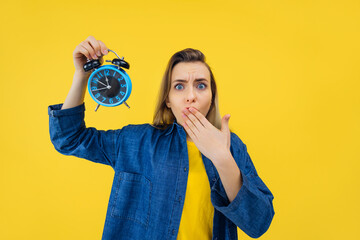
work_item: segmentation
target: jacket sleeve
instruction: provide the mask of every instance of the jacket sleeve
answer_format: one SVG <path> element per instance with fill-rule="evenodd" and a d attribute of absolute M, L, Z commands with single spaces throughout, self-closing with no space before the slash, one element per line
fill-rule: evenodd
<path fill-rule="evenodd" d="M 240 170 L 243 183 L 234 200 L 230 203 L 220 178 L 213 184 L 211 191 L 211 200 L 215 208 L 222 213 L 250 237 L 257 238 L 264 234 L 268 229 L 275 213 L 272 202 L 274 198 L 271 192 L 260 178 L 248 153 L 246 146 L 235 133 L 231 133 L 231 152 Z"/>
<path fill-rule="evenodd" d="M 116 159 L 115 158 L 116 147 L 121 144 L 122 135 L 123 129 L 113 130 L 98 130 L 92 127 L 86 127 L 84 120 L 85 102 L 80 105 L 72 108 L 60 110 L 63 104 L 52 105 L 48 106 L 49 124 L 50 139 L 56 150 L 62 154 L 66 155 L 70 155 L 89 160 L 98 163 L 109 165 L 114 168 Z"/>

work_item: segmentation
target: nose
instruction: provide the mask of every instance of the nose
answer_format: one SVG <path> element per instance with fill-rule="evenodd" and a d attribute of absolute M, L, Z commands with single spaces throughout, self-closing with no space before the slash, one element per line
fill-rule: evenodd
<path fill-rule="evenodd" d="M 186 98 L 187 102 L 193 102 L 194 100 L 195 98 L 196 100 L 196 93 L 193 88 L 194 87 L 190 87 L 188 91 L 187 90 Z"/>

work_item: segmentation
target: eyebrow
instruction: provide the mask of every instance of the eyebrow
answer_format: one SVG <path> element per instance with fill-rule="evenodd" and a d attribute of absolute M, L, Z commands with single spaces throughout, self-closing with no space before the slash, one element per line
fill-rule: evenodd
<path fill-rule="evenodd" d="M 189 82 L 186 80 L 181 79 L 177 79 L 173 81 L 173 83 L 178 82 Z M 194 80 L 196 81 L 195 82 L 203 81 L 207 81 L 207 79 L 203 78 L 198 78 Z"/>

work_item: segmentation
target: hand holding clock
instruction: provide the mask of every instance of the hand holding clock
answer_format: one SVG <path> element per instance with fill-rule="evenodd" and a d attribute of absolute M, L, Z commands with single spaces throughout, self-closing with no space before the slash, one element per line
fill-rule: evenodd
<path fill-rule="evenodd" d="M 75 71 L 76 73 L 81 75 L 86 79 L 90 74 L 90 72 L 85 72 L 83 68 L 84 65 L 87 61 L 88 58 L 90 60 L 95 59 L 99 59 L 101 64 L 103 63 L 103 56 L 108 54 L 108 49 L 105 44 L 101 41 L 100 40 L 96 40 L 93 36 L 89 36 L 86 40 L 80 43 L 75 49 L 73 53 L 73 58 L 75 67 Z"/>
<path fill-rule="evenodd" d="M 100 105 L 111 107 L 117 106 L 123 103 L 129 108 L 130 108 L 126 101 L 130 96 L 132 88 L 130 77 L 123 68 L 129 69 L 130 66 L 128 62 L 124 60 L 124 57 L 120 58 L 116 52 L 107 48 L 107 47 L 101 40 L 96 40 L 93 36 L 89 36 L 86 40 L 80 43 L 75 49 L 73 53 L 74 64 L 75 66 L 74 85 L 76 89 L 81 88 L 81 96 L 84 96 L 83 91 L 87 88 L 92 99 L 98 104 L 95 110 L 96 111 Z M 106 60 L 106 62 L 111 62 L 111 64 L 103 65 L 104 61 L 103 56 L 108 54 L 110 52 L 114 53 L 118 57 L 111 60 Z M 83 98 L 78 101 L 78 95 L 74 102 L 83 102 Z"/>
<path fill-rule="evenodd" d="M 129 108 L 130 108 L 126 101 L 130 96 L 132 87 L 130 78 L 126 72 L 122 67 L 129 69 L 129 63 L 124 60 L 124 57 L 120 58 L 113 50 L 108 49 L 106 45 L 101 40 L 96 40 L 93 36 L 89 36 L 86 40 L 77 45 L 73 53 L 73 59 L 75 68 L 75 72 L 71 89 L 61 109 L 66 109 L 78 106 L 84 102 L 84 99 L 86 88 L 88 88 L 90 95 L 98 104 L 95 110 L 96 111 L 100 104 L 106 106 L 117 106 L 123 103 Z M 111 61 L 113 65 L 102 65 L 104 61 L 102 57 L 110 52 L 113 52 L 117 57 Z"/>

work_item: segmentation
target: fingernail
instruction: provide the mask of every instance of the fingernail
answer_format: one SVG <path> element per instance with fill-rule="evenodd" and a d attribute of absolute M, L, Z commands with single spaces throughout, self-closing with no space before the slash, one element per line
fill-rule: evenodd
<path fill-rule="evenodd" d="M 101 55 L 100 51 L 97 51 L 97 55 L 100 56 Z"/>

